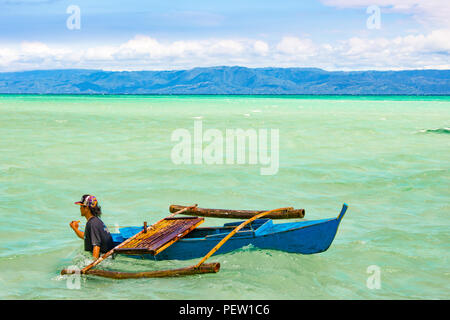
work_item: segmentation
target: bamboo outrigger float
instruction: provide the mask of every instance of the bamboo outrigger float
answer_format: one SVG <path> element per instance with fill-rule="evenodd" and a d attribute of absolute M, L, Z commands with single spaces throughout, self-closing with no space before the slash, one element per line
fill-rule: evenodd
<path fill-rule="evenodd" d="M 275 224 L 268 217 L 278 217 L 283 213 L 287 215 L 292 214 L 296 217 L 305 213 L 303 209 L 296 210 L 291 207 L 277 209 L 266 211 L 207 209 L 197 208 L 197 205 L 187 207 L 170 205 L 170 211 L 178 210 L 149 227 L 144 222 L 144 227 L 131 227 L 121 228 L 119 234 L 112 234 L 116 246 L 110 251 L 81 270 L 81 274 L 86 274 L 118 279 L 166 277 L 171 277 L 207 273 L 217 273 L 220 269 L 220 262 L 205 263 L 214 253 L 221 254 L 226 253 L 250 244 L 262 249 L 272 249 L 295 253 L 310 254 L 326 251 L 333 241 L 340 223 L 347 209 L 346 203 L 336 218 Z M 108 257 L 116 254 L 124 254 L 131 257 L 145 258 L 157 260 L 173 259 L 182 260 L 203 257 L 196 265 L 177 269 L 131 273 L 92 269 Z M 178 214 L 185 214 L 190 215 L 194 212 L 205 214 L 212 213 L 214 217 L 221 213 L 223 218 L 230 218 L 230 213 L 247 216 L 252 215 L 247 220 L 239 222 L 226 224 L 222 227 L 213 227 L 197 228 L 205 219 L 197 217 L 189 217 L 173 218 Z M 63 269 L 60 274 L 71 274 L 75 271 Z"/>
<path fill-rule="evenodd" d="M 192 207 L 187 210 L 179 213 L 181 214 L 202 217 L 222 218 L 239 219 L 249 219 L 253 217 L 258 214 L 268 211 L 269 210 L 241 210 L 219 209 L 215 209 Z M 304 218 L 305 214 L 305 209 L 295 209 L 290 207 L 282 210 L 277 211 L 267 215 L 264 217 L 271 219 L 285 219 Z M 168 210 L 173 213 L 181 210 L 188 207 L 179 205 L 171 205 Z"/>

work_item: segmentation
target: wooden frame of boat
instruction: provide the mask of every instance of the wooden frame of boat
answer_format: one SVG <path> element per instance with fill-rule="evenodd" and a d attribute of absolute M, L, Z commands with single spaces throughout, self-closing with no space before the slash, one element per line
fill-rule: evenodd
<path fill-rule="evenodd" d="M 286 212 L 294 208 L 280 208 L 259 213 L 253 216 L 236 227 L 213 248 L 195 265 L 184 268 L 155 271 L 129 273 L 103 270 L 91 270 L 97 265 L 108 257 L 118 252 L 120 248 L 124 247 L 152 228 L 165 219 L 169 219 L 176 215 L 198 207 L 196 205 L 188 207 L 185 207 L 173 213 L 166 218 L 160 220 L 148 228 L 145 223 L 143 230 L 126 240 L 81 270 L 81 274 L 87 274 L 99 276 L 116 279 L 145 278 L 166 277 L 172 277 L 189 275 L 207 273 L 217 273 L 220 269 L 220 263 L 205 263 L 205 261 L 230 239 L 233 235 L 253 221 L 264 216 L 279 212 Z M 62 269 L 61 275 L 76 273 L 76 270 L 66 269 Z"/>

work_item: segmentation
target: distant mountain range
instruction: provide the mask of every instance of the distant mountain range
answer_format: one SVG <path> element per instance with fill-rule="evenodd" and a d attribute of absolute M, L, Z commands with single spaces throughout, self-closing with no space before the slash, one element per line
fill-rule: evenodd
<path fill-rule="evenodd" d="M 96 70 L 82 70 L 76 69 L 15 72 L 0 73 L 0 93 L 23 94 L 326 94 L 377 95 L 381 94 L 432 95 L 450 95 L 450 70 L 369 71 L 354 71 L 350 72 L 336 71 L 331 72 L 314 68 L 256 68 L 234 67 L 209 67 L 172 71 L 129 71 L 116 72 Z"/>

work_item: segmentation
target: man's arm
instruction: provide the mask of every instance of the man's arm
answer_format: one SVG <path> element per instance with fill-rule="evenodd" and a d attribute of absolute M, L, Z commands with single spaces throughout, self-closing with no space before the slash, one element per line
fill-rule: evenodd
<path fill-rule="evenodd" d="M 97 222 L 99 221 L 95 221 L 93 222 L 95 223 L 91 224 L 90 233 L 90 238 L 93 249 L 92 254 L 95 259 L 99 258 L 100 254 L 100 248 L 102 241 L 101 235 L 100 232 L 101 232 L 100 228 L 103 227 Z"/>
<path fill-rule="evenodd" d="M 81 221 L 73 221 L 70 223 L 70 227 L 72 228 L 79 238 L 84 239 L 84 232 L 79 230 L 78 228 L 79 226 L 79 222 Z"/>
<path fill-rule="evenodd" d="M 98 246 L 94 246 L 93 251 L 93 257 L 96 259 L 98 259 L 100 255 L 100 247 Z"/>

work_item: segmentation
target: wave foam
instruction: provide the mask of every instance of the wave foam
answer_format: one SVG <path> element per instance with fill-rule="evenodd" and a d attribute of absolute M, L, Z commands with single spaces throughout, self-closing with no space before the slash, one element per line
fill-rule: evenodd
<path fill-rule="evenodd" d="M 446 127 L 444 128 L 426 129 L 420 130 L 421 133 L 433 133 L 446 134 L 450 134 L 450 127 Z"/>

